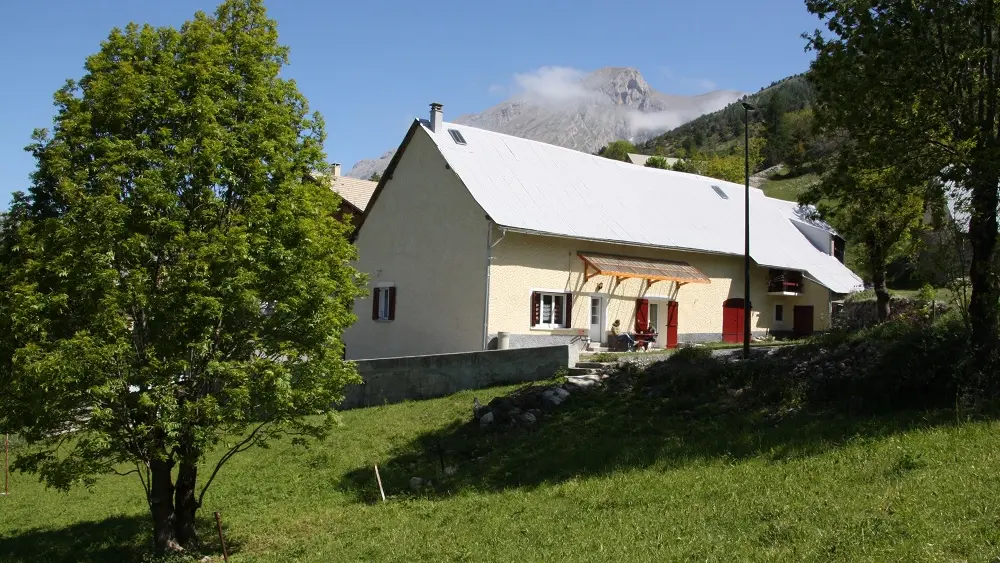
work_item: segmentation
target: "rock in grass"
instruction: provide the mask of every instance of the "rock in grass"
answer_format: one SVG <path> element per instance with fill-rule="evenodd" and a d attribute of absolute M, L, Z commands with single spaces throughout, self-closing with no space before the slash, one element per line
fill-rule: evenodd
<path fill-rule="evenodd" d="M 481 428 L 486 428 L 490 426 L 494 423 L 494 416 L 493 412 L 488 412 L 483 414 L 479 421 Z"/>
<path fill-rule="evenodd" d="M 409 483 L 410 489 L 414 491 L 418 491 L 424 484 L 424 479 L 416 476 L 411 478 Z"/>
<path fill-rule="evenodd" d="M 533 426 L 537 423 L 537 418 L 533 414 L 529 412 L 525 412 L 518 415 L 517 420 L 517 424 L 522 427 L 529 428 Z"/>
<path fill-rule="evenodd" d="M 569 396 L 569 392 L 560 387 L 556 387 L 548 389 L 542 393 L 542 401 L 544 406 L 549 407 L 555 407 L 563 403 Z"/>
<path fill-rule="evenodd" d="M 480 403 L 477 397 L 474 397 L 473 410 L 473 415 L 475 420 L 479 421 L 483 415 L 490 411 L 490 409 Z"/>

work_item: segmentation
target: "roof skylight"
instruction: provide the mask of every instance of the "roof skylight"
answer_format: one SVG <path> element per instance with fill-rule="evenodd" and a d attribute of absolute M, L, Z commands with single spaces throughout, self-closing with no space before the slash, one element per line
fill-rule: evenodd
<path fill-rule="evenodd" d="M 448 131 L 450 135 L 456 144 L 463 145 L 467 145 L 467 143 L 460 131 L 453 129 L 449 129 Z"/>
<path fill-rule="evenodd" d="M 711 185 L 712 189 L 723 199 L 724 199 L 728 200 L 729 198 L 727 194 L 718 186 L 716 185 Z"/>

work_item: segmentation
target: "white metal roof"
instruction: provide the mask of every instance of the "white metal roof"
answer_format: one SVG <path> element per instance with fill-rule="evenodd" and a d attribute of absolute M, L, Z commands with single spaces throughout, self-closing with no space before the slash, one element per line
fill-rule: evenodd
<path fill-rule="evenodd" d="M 692 174 L 638 166 L 535 141 L 446 122 L 436 134 L 423 123 L 423 127 L 482 208 L 496 224 L 515 229 L 585 239 L 736 255 L 744 255 L 744 186 Z M 751 188 L 751 257 L 761 266 L 802 270 L 820 284 L 838 293 L 847 293 L 861 287 L 862 280 L 832 256 L 818 251 L 791 223 L 785 212 L 759 189 Z M 457 144 L 447 130 L 458 129 L 467 144 Z M 722 198 L 711 186 L 716 185 L 729 199 Z"/>

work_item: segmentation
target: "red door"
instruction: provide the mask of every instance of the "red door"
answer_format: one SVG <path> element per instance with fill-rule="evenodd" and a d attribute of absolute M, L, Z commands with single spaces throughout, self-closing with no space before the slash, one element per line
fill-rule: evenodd
<path fill-rule="evenodd" d="M 676 348 L 678 335 L 678 305 L 676 301 L 672 301 L 668 303 L 667 310 L 667 320 L 666 343 L 666 348 Z"/>
<path fill-rule="evenodd" d="M 813 306 L 804 306 L 796 305 L 793 309 L 793 334 L 797 337 L 803 337 L 812 335 L 814 330 L 813 319 L 814 321 L 814 311 Z"/>
<path fill-rule="evenodd" d="M 743 341 L 744 331 L 744 300 L 741 298 L 732 298 L 724 302 L 723 319 L 723 341 L 731 343 L 739 343 Z"/>

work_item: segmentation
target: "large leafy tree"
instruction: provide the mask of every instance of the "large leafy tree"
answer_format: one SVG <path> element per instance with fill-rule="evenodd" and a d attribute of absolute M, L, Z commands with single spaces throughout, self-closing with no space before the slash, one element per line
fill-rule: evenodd
<path fill-rule="evenodd" d="M 847 144 L 819 183 L 809 188 L 800 198 L 801 202 L 816 205 L 819 215 L 832 224 L 855 250 L 861 270 L 872 283 L 876 296 L 879 322 L 885 321 L 890 313 L 890 296 L 887 286 L 887 267 L 894 260 L 913 255 L 920 239 L 919 234 L 923 227 L 924 206 L 926 187 L 917 179 L 909 175 L 907 170 L 896 168 L 877 168 L 866 166 L 864 155 L 859 155 Z"/>
<path fill-rule="evenodd" d="M 98 53 L 87 58 L 83 79 L 69 82 L 54 95 L 57 108 L 53 131 L 37 130 L 30 151 L 38 162 L 29 193 L 16 196 L 0 234 L 0 424 L 34 445 L 15 461 L 15 467 L 38 473 L 46 483 L 62 489 L 98 474 L 133 471 L 142 481 L 151 514 L 157 552 L 196 545 L 195 515 L 219 470 L 236 454 L 279 435 L 320 436 L 332 426 L 331 409 L 357 374 L 344 358 L 340 335 L 353 321 L 352 302 L 359 293 L 359 276 L 348 264 L 356 255 L 347 238 L 350 227 L 334 219 L 338 201 L 325 182 L 324 125 L 292 82 L 278 76 L 288 54 L 260 0 L 226 0 L 212 17 L 200 12 L 179 30 L 134 25 L 112 31 Z"/>
<path fill-rule="evenodd" d="M 922 167 L 926 179 L 947 170 L 947 177 L 968 192 L 971 210 L 970 235 L 972 258 L 969 272 L 972 290 L 969 310 L 975 360 L 982 371 L 990 373 L 995 365 L 1000 328 L 1000 281 L 993 258 L 997 248 L 1000 165 L 1000 4 L 992 0 L 806 0 L 807 8 L 826 23 L 827 32 L 816 32 L 807 39 L 817 55 L 810 76 L 817 88 L 820 108 L 815 115 L 824 123 L 849 130 L 866 152 L 878 158 L 877 167 L 895 166 Z"/>

